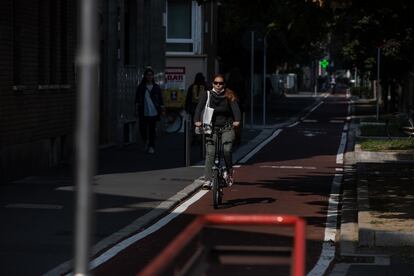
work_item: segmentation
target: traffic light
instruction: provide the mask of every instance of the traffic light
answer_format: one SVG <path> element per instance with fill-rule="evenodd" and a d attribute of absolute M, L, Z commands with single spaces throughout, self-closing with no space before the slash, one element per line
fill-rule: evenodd
<path fill-rule="evenodd" d="M 326 59 L 321 59 L 319 63 L 322 68 L 325 69 L 328 67 L 329 63 L 330 62 Z"/>

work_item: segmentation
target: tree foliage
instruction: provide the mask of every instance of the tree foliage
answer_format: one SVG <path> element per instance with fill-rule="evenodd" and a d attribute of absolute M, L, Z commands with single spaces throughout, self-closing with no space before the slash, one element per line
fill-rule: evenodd
<path fill-rule="evenodd" d="M 353 0 L 346 7 L 335 11 L 335 15 L 332 27 L 332 31 L 335 37 L 342 39 L 342 46 L 340 54 L 345 62 L 350 66 L 356 66 L 360 71 L 375 73 L 377 48 L 380 48 L 381 54 L 382 74 L 381 78 L 388 78 L 399 79 L 404 73 L 411 69 L 413 64 L 414 22 L 412 15 L 414 11 L 412 1 L 408 0 L 380 1 L 367 0 L 363 1 L 359 1 Z"/>
<path fill-rule="evenodd" d="M 257 33 L 265 34 L 267 38 L 268 71 L 273 71 L 282 66 L 293 67 L 297 64 L 307 64 L 311 61 L 321 56 L 324 50 L 324 44 L 328 30 L 329 12 L 312 1 L 296 0 L 258 0 L 254 1 L 242 0 L 223 0 L 220 7 L 219 22 L 219 54 L 223 63 L 244 68 L 248 67 L 250 62 L 250 33 L 253 29 Z M 259 54 L 262 48 L 258 47 Z"/>

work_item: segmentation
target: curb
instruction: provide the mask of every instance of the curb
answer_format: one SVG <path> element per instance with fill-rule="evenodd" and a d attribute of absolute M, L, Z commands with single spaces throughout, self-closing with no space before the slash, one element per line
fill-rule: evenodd
<path fill-rule="evenodd" d="M 355 136 L 355 123 L 352 119 L 348 132 L 348 141 L 345 155 L 344 156 L 344 175 L 343 179 L 342 208 L 341 221 L 339 237 L 339 255 L 351 255 L 355 253 L 357 248 L 359 236 L 358 235 L 358 221 L 357 214 L 358 210 L 357 205 L 355 173 L 355 156 L 354 152 Z"/>
<path fill-rule="evenodd" d="M 355 156 L 356 162 L 378 163 L 393 162 L 405 162 L 414 161 L 414 151 L 387 151 L 377 152 L 365 151 L 361 149 L 361 145 L 357 142 L 355 146 Z"/>

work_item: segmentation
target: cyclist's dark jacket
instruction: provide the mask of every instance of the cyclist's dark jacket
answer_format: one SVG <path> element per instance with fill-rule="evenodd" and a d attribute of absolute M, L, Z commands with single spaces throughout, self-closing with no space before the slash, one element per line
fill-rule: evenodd
<path fill-rule="evenodd" d="M 214 90 L 210 90 L 210 101 L 209 106 L 214 109 L 212 121 L 213 126 L 221 127 L 236 121 L 240 122 L 241 118 L 241 114 L 239 106 L 237 100 L 230 102 L 225 96 L 223 91 L 219 96 Z M 194 116 L 194 122 L 202 122 L 201 113 L 205 106 L 207 98 L 207 93 L 203 93 L 196 108 Z"/>

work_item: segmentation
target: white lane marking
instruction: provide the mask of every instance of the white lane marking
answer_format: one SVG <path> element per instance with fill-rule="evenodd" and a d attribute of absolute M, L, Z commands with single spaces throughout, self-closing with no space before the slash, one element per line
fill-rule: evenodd
<path fill-rule="evenodd" d="M 344 131 L 342 133 L 341 141 L 339 147 L 336 159 L 336 163 L 339 164 L 343 164 L 343 158 L 346 144 L 347 140 L 346 138 L 347 136 L 347 132 L 345 130 L 346 129 L 348 128 L 348 123 L 344 125 Z"/>
<path fill-rule="evenodd" d="M 318 102 L 320 103 L 317 105 L 308 112 L 308 114 L 312 113 L 314 111 L 321 105 L 325 102 L 324 101 L 320 101 L 322 102 Z"/>
<path fill-rule="evenodd" d="M 287 128 L 290 128 L 294 127 L 300 123 L 299 121 L 296 122 L 287 126 Z"/>
<path fill-rule="evenodd" d="M 12 204 L 8 204 L 4 207 L 6 208 L 25 209 L 47 209 L 58 210 L 63 208 L 63 206 L 62 205 L 44 204 L 23 203 L 14 203 Z"/>
<path fill-rule="evenodd" d="M 313 170 L 317 169 L 316 167 L 308 166 L 289 166 L 285 165 L 279 166 L 269 166 L 263 165 L 265 166 L 260 166 L 260 168 L 264 168 L 281 169 L 308 169 Z"/>
<path fill-rule="evenodd" d="M 303 132 L 304 136 L 308 137 L 312 137 L 323 134 L 327 134 L 326 133 L 325 131 L 311 130 L 303 130 Z"/>
<path fill-rule="evenodd" d="M 254 149 L 241 159 L 238 163 L 242 163 L 241 164 L 245 163 L 254 155 L 259 151 L 266 145 L 276 137 L 282 132 L 282 129 L 277 129 L 273 134 L 264 141 L 261 143 Z"/>
<path fill-rule="evenodd" d="M 343 177 L 342 174 L 335 174 L 332 184 L 329 201 L 325 231 L 324 236 L 324 241 L 322 247 L 322 251 L 317 263 L 313 268 L 307 275 L 310 276 L 315 276 L 324 275 L 324 274 L 335 256 L 335 247 L 336 231 L 338 215 L 338 209 L 340 190 L 341 185 Z M 346 131 L 343 131 L 339 148 L 337 154 L 336 163 L 343 165 L 343 156 L 347 139 Z M 347 127 L 347 123 L 343 128 Z"/>
<path fill-rule="evenodd" d="M 204 165 L 194 165 L 190 167 L 197 168 L 203 168 L 206 166 Z"/>
<path fill-rule="evenodd" d="M 323 275 L 335 256 L 335 247 L 336 229 L 338 213 L 338 208 L 340 188 L 342 181 L 342 174 L 335 174 L 334 179 L 332 185 L 327 215 L 327 218 L 321 255 L 313 269 L 306 275 L 311 276 L 318 276 Z"/>
<path fill-rule="evenodd" d="M 113 246 L 109 249 L 96 258 L 91 261 L 90 265 L 90 269 L 93 269 L 104 263 L 115 256 L 119 253 L 124 250 L 128 247 L 136 242 L 157 231 L 163 227 L 182 213 L 190 206 L 197 201 L 207 193 L 208 193 L 208 190 L 201 190 L 189 199 L 175 209 L 169 214 L 158 221 L 154 224 L 142 231 L 124 240 Z"/>
<path fill-rule="evenodd" d="M 318 121 L 319 120 L 310 119 L 306 119 L 302 121 L 305 123 L 317 123 Z"/>
<path fill-rule="evenodd" d="M 300 121 L 304 121 L 308 116 L 320 106 L 325 102 L 323 101 L 320 102 L 314 107 L 309 111 L 302 117 L 301 116 Z"/>
<path fill-rule="evenodd" d="M 331 120 L 328 122 L 333 123 L 344 123 L 344 120 Z"/>

